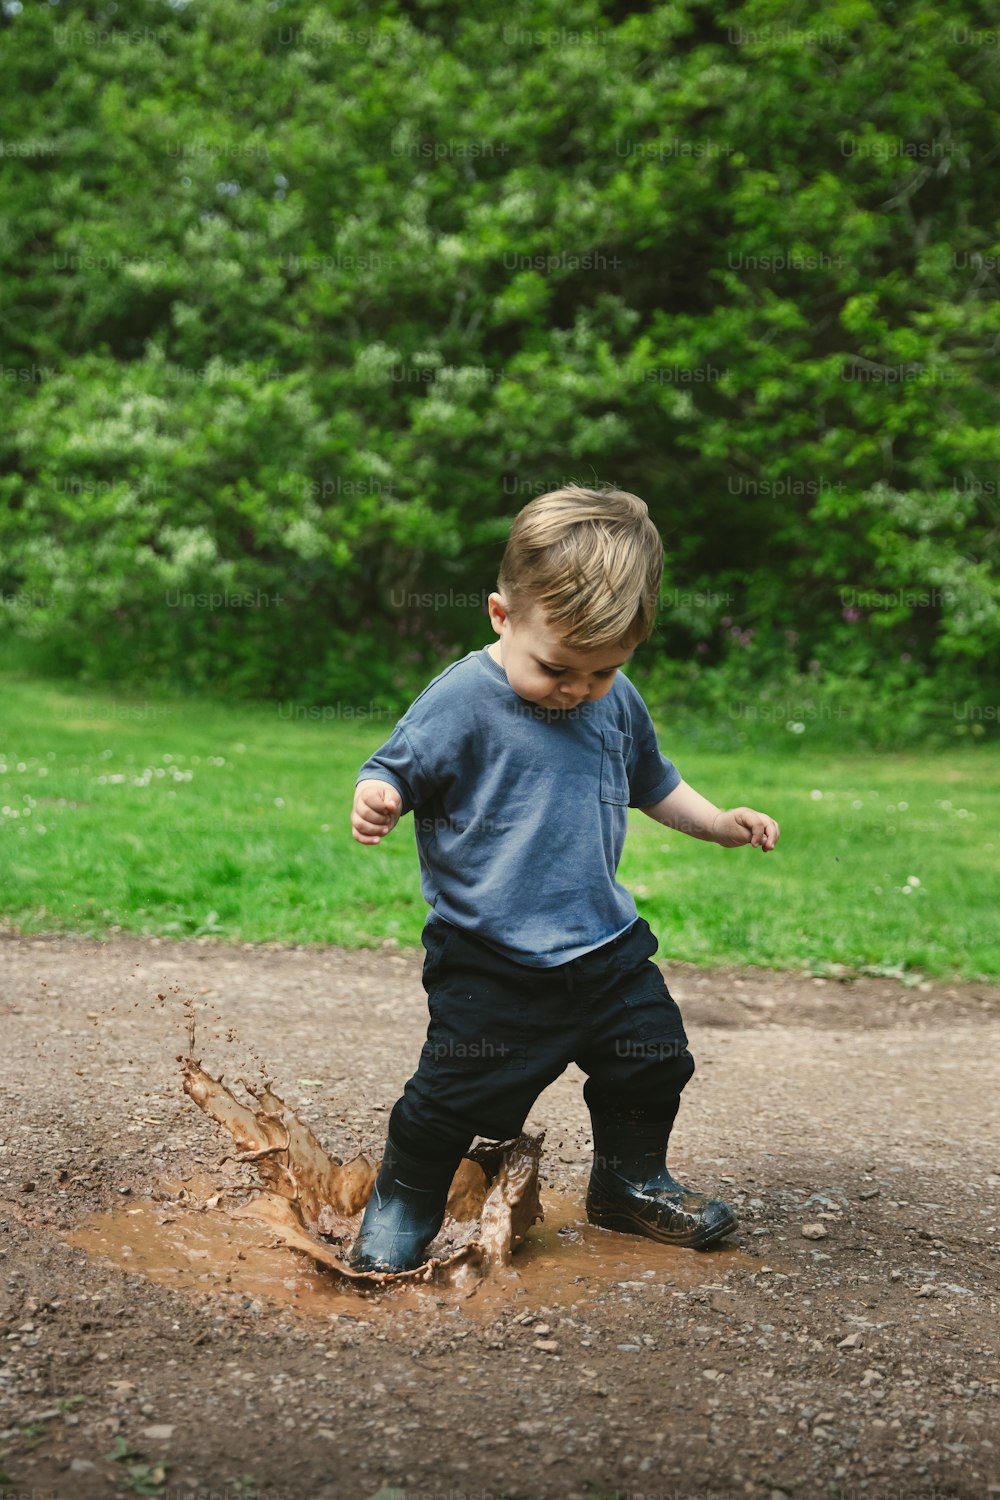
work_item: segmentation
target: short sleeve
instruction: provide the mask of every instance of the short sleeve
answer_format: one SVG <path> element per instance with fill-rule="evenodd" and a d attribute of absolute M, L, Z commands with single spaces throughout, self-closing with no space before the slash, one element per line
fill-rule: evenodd
<path fill-rule="evenodd" d="M 436 780 L 431 771 L 419 757 L 402 723 L 396 725 L 388 741 L 373 754 L 362 766 L 356 779 L 356 783 L 364 779 L 376 779 L 386 781 L 398 791 L 403 801 L 402 815 L 428 800 L 436 789 Z"/>
<path fill-rule="evenodd" d="M 633 686 L 631 725 L 632 749 L 627 762 L 630 795 L 629 806 L 639 808 L 648 807 L 662 800 L 680 784 L 682 777 L 675 765 L 660 752 L 655 729 L 647 708 L 637 690 Z"/>

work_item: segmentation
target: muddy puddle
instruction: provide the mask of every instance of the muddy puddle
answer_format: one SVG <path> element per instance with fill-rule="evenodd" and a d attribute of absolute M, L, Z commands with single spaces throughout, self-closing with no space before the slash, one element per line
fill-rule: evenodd
<path fill-rule="evenodd" d="M 218 1168 L 160 1178 L 146 1199 L 131 1198 L 119 1209 L 89 1218 L 66 1238 L 96 1258 L 200 1298 L 207 1295 L 243 1309 L 265 1302 L 292 1310 L 306 1320 L 376 1320 L 391 1335 L 399 1311 L 447 1307 L 477 1317 L 493 1317 L 512 1304 L 526 1311 L 556 1303 L 584 1305 L 630 1285 L 716 1286 L 731 1268 L 755 1266 L 753 1258 L 731 1246 L 698 1253 L 600 1229 L 586 1221 L 583 1196 L 543 1190 L 539 1176 L 544 1134 L 470 1147 L 452 1182 L 441 1232 L 418 1270 L 398 1274 L 358 1273 L 346 1261 L 373 1184 L 377 1167 L 360 1154 L 345 1162 L 333 1157 L 269 1081 L 254 1083 L 241 1076 L 231 1086 L 204 1070 L 194 1056 L 194 1005 L 187 1000 L 188 1051 L 180 1056 L 183 1091 L 214 1125 L 223 1150 Z"/>
<path fill-rule="evenodd" d="M 605 1231 L 587 1223 L 581 1197 L 542 1189 L 544 1221 L 533 1224 L 510 1265 L 494 1267 L 490 1275 L 465 1286 L 398 1284 L 377 1288 L 340 1282 L 303 1252 L 284 1245 L 263 1225 L 231 1214 L 225 1207 L 227 1190 L 208 1174 L 162 1180 L 155 1189 L 163 1198 L 146 1200 L 86 1220 L 66 1238 L 93 1257 L 192 1295 L 214 1294 L 243 1307 L 258 1300 L 287 1308 L 308 1320 L 364 1319 L 382 1324 L 389 1333 L 398 1310 L 452 1306 L 475 1318 L 496 1316 L 505 1305 L 530 1310 L 555 1304 L 584 1306 L 626 1283 L 656 1283 L 683 1288 L 717 1285 L 729 1270 L 757 1263 L 736 1247 L 704 1252 L 670 1248 L 645 1239 Z"/>

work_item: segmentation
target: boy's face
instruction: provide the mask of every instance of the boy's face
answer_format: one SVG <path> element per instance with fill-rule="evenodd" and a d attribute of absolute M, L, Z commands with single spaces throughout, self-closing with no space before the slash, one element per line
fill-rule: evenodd
<path fill-rule="evenodd" d="M 572 708 L 584 701 L 596 701 L 610 691 L 618 669 L 634 652 L 618 645 L 585 651 L 564 647 L 559 636 L 550 629 L 537 605 L 515 624 L 510 620 L 501 594 L 491 593 L 488 600 L 490 619 L 500 639 L 489 647 L 490 654 L 504 669 L 513 690 L 524 699 L 551 708 Z"/>

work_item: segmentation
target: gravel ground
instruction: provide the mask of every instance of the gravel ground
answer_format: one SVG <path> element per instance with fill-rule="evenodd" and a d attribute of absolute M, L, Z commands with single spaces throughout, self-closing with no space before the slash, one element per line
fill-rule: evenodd
<path fill-rule="evenodd" d="M 0 1013 L 5 1057 L 0 1175 L 0 1469 L 10 1496 L 266 1497 L 271 1500 L 352 1500 L 400 1490 L 411 1500 L 486 1500 L 490 1497 L 758 1498 L 1000 1496 L 998 1321 L 996 1315 L 1000 988 L 968 983 L 902 988 L 895 980 L 823 980 L 779 972 L 662 966 L 683 1012 L 697 1066 L 675 1129 L 670 1166 L 681 1180 L 733 1202 L 742 1225 L 726 1246 L 700 1255 L 602 1231 L 581 1222 L 590 1146 L 579 1072 L 573 1067 L 539 1099 L 526 1128 L 547 1131 L 541 1170 L 546 1217 L 507 1271 L 467 1293 L 404 1289 L 365 1298 L 336 1288 L 301 1256 L 225 1210 L 247 1196 L 249 1167 L 225 1159 L 230 1143 L 180 1090 L 187 1001 L 198 1013 L 194 1053 L 215 1076 L 268 1078 L 337 1156 L 380 1155 L 388 1111 L 415 1063 L 426 1025 L 420 950 L 354 950 L 16 936 L 0 935 Z"/>

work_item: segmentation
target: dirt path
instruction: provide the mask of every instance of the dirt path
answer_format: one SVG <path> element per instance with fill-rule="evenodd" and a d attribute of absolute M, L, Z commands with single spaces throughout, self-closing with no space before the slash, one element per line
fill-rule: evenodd
<path fill-rule="evenodd" d="M 1000 1496 L 997 1282 L 1000 989 L 971 983 L 912 990 L 883 979 L 843 983 L 780 973 L 663 968 L 684 1015 L 698 1071 L 685 1094 L 670 1160 L 676 1176 L 735 1203 L 742 1227 L 726 1248 L 700 1255 L 598 1230 L 581 1222 L 590 1138 L 575 1068 L 538 1101 L 528 1126 L 548 1131 L 541 1173 L 546 1216 L 513 1266 L 470 1298 L 424 1290 L 363 1298 L 336 1290 L 297 1253 L 269 1244 L 266 1232 L 229 1217 L 214 1195 L 249 1182 L 248 1167 L 223 1160 L 228 1143 L 180 1091 L 185 997 L 199 1004 L 195 1053 L 215 1075 L 268 1077 L 336 1155 L 380 1154 L 387 1113 L 415 1062 L 426 1026 L 419 951 L 373 951 L 0 937 L 3 1126 L 0 1150 L 0 1464 L 11 1496 L 167 1495 L 182 1500 L 259 1495 L 274 1500 L 354 1500 L 392 1489 L 413 1500 L 485 1500 L 489 1497 L 831 1497 Z M 802 1224 L 822 1225 L 824 1237 L 804 1238 Z"/>

